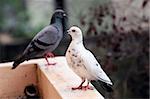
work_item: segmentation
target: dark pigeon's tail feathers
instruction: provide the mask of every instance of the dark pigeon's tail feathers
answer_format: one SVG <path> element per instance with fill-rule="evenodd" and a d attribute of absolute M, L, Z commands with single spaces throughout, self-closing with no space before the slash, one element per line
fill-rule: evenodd
<path fill-rule="evenodd" d="M 24 62 L 26 58 L 25 57 L 23 54 L 22 56 L 21 56 L 14 61 L 13 66 L 11 69 L 15 69 L 20 63 Z"/>

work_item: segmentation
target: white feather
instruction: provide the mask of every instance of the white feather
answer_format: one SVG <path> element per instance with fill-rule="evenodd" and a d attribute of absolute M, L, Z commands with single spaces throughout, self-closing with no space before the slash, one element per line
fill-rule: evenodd
<path fill-rule="evenodd" d="M 82 78 L 87 79 L 90 81 L 91 80 L 101 80 L 101 81 L 112 85 L 112 83 L 108 76 L 106 74 L 103 70 L 98 62 L 92 53 L 84 47 L 82 39 L 82 34 L 81 30 L 77 27 L 71 27 L 69 30 L 69 32 L 70 36 L 71 34 L 72 40 L 67 50 L 66 55 L 66 59 L 68 63 L 68 64 L 76 74 Z M 77 33 L 73 33 L 72 30 L 75 30 L 76 32 Z"/>

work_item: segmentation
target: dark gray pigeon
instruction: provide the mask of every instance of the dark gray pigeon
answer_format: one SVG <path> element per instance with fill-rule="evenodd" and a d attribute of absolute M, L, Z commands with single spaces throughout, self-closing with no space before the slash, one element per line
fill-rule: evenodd
<path fill-rule="evenodd" d="M 47 57 L 52 56 L 54 55 L 51 52 L 55 50 L 59 44 L 65 34 L 64 35 L 65 28 L 66 15 L 64 11 L 59 9 L 57 10 L 56 10 L 52 16 L 51 20 L 50 25 L 47 26 L 38 33 L 37 34 L 32 40 L 27 47 L 23 53 L 19 58 L 14 61 L 12 69 L 15 69 L 18 65 L 26 60 L 28 60 L 32 58 L 39 57 L 45 56 L 43 57 L 45 57 L 47 62 L 48 62 L 48 65 L 52 65 L 53 64 L 49 63 Z"/>

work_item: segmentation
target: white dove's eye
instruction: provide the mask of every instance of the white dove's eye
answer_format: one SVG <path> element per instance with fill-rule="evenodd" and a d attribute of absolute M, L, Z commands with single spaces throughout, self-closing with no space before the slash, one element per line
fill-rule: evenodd
<path fill-rule="evenodd" d="M 77 30 L 72 30 L 72 32 L 75 32 Z"/>

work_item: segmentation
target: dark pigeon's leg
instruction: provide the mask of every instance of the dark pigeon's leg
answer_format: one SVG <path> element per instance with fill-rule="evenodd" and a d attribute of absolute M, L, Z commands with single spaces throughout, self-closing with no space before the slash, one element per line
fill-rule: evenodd
<path fill-rule="evenodd" d="M 82 86 L 85 81 L 85 79 L 82 79 L 82 80 L 81 84 L 77 87 L 73 87 L 72 90 L 82 90 L 83 86 Z"/>
<path fill-rule="evenodd" d="M 47 62 L 46 66 L 47 65 L 48 66 L 52 65 L 56 65 L 56 63 L 50 63 L 48 60 L 49 57 L 52 57 L 50 58 L 54 57 L 54 54 L 52 53 L 46 53 L 44 56 Z"/>

